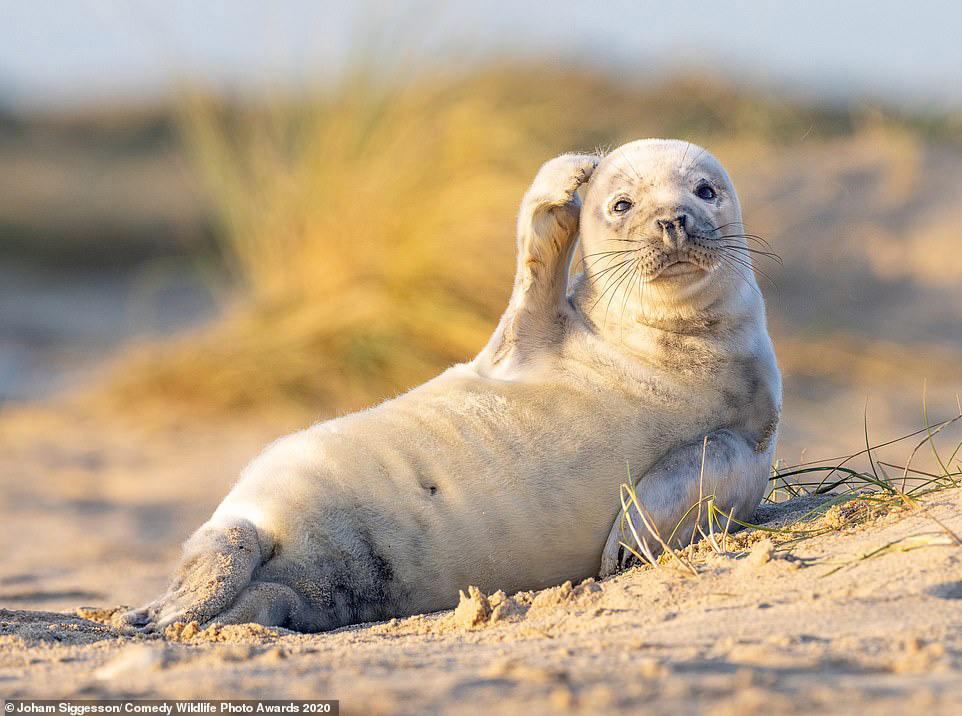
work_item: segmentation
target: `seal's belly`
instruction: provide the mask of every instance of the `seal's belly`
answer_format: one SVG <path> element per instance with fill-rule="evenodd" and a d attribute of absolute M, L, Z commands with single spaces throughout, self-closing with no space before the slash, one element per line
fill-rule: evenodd
<path fill-rule="evenodd" d="M 284 545 L 287 558 L 309 562 L 330 557 L 332 545 L 349 544 L 357 534 L 374 543 L 404 591 L 405 610 L 416 611 L 450 606 L 460 590 L 473 583 L 486 591 L 532 589 L 596 574 L 606 537 L 619 506 L 619 486 L 628 480 L 628 469 L 636 479 L 679 440 L 688 440 L 676 411 L 655 410 L 609 393 L 594 395 L 568 387 L 497 383 L 454 369 L 416 390 L 368 411 L 324 423 L 279 441 L 254 463 L 225 502 L 233 502 L 245 516 Z M 257 515 L 245 510 L 256 504 Z"/>

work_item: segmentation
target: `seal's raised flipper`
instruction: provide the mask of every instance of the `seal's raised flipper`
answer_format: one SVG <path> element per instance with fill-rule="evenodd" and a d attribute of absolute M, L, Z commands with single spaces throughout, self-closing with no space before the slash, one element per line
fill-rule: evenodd
<path fill-rule="evenodd" d="M 476 364 L 482 373 L 507 374 L 510 369 L 523 364 L 528 357 L 559 341 L 563 333 L 565 320 L 571 312 L 566 296 L 568 273 L 576 242 L 581 206 L 576 193 L 578 188 L 588 180 L 600 160 L 598 156 L 569 154 L 552 159 L 543 165 L 522 200 L 518 221 L 518 261 L 514 287 L 508 307 L 488 344 L 478 357 Z"/>
<path fill-rule="evenodd" d="M 638 504 L 626 499 L 627 510 L 619 510 L 602 554 L 599 576 L 606 577 L 626 567 L 637 553 L 649 561 L 661 554 L 665 542 L 673 548 L 684 546 L 701 537 L 696 528 L 696 520 L 704 533 L 708 535 L 709 500 L 717 510 L 714 523 L 716 532 L 728 527 L 730 531 L 738 528 L 738 523 L 726 521 L 729 514 L 739 521 L 747 521 L 763 496 L 771 469 L 770 453 L 749 436 L 738 431 L 724 429 L 710 433 L 705 444 L 701 441 L 673 450 L 643 476 L 635 487 Z M 634 532 L 627 526 L 630 519 Z"/>
<path fill-rule="evenodd" d="M 196 531 L 185 544 L 183 556 L 165 594 L 143 608 L 132 610 L 123 615 L 124 621 L 132 627 L 162 629 L 175 622 L 198 622 L 204 624 L 229 608 L 241 592 L 250 582 L 253 571 L 262 562 L 262 552 L 255 526 L 246 520 L 236 520 L 225 526 L 208 523 Z"/>

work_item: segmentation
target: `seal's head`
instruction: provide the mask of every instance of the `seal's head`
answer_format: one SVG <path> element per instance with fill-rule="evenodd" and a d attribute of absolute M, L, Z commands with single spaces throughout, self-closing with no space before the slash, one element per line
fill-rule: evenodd
<path fill-rule="evenodd" d="M 739 202 L 729 176 L 717 160 L 703 148 L 685 141 L 650 139 L 627 143 L 608 154 L 595 170 L 586 189 L 580 227 L 585 261 L 582 282 L 600 305 L 617 305 L 622 316 L 641 318 L 650 310 L 662 315 L 675 309 L 698 310 L 721 299 L 744 281 L 755 285 L 742 228 Z"/>

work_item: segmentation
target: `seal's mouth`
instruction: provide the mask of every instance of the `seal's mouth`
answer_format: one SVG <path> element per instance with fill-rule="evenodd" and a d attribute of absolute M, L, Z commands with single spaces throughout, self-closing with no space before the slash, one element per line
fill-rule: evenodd
<path fill-rule="evenodd" d="M 719 263 L 720 257 L 718 242 L 712 240 L 710 236 L 702 232 L 693 230 L 685 233 L 683 237 L 677 237 L 669 241 L 662 237 L 657 237 L 639 232 L 628 236 L 626 240 L 640 245 L 636 254 L 639 260 L 637 266 L 638 271 L 646 281 L 664 280 L 666 284 L 670 278 L 673 282 L 699 280 L 704 276 L 713 272 Z M 616 257 L 623 258 L 625 254 L 615 253 Z"/>
<path fill-rule="evenodd" d="M 688 275 L 698 273 L 702 273 L 706 270 L 700 266 L 690 261 L 683 259 L 678 259 L 666 265 L 656 274 L 655 278 L 668 277 L 675 277 Z"/>

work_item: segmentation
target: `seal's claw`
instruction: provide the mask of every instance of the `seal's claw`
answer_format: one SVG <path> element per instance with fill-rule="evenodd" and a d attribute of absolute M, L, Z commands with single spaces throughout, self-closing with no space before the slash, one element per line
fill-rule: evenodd
<path fill-rule="evenodd" d="M 525 204 L 545 207 L 550 206 L 579 205 L 576 195 L 578 188 L 589 180 L 600 160 L 598 156 L 578 154 L 565 154 L 550 160 L 541 167 L 525 197 Z"/>
<path fill-rule="evenodd" d="M 605 578 L 617 573 L 626 569 L 633 560 L 633 556 L 629 550 L 627 550 L 621 540 L 620 529 L 616 539 L 613 543 L 611 537 L 602 554 L 601 562 L 599 573 L 599 578 Z M 614 527 L 612 531 L 614 534 Z"/>
<path fill-rule="evenodd" d="M 613 575 L 619 571 L 617 560 L 612 558 L 611 556 L 606 553 L 602 557 L 601 565 L 599 571 L 599 578 L 603 579 Z"/>

